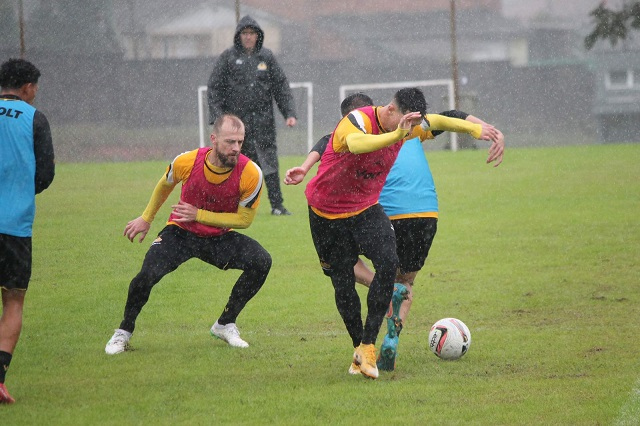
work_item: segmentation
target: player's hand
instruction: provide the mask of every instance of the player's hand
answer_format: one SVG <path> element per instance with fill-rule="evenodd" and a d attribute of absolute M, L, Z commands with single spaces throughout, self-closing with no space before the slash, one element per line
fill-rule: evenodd
<path fill-rule="evenodd" d="M 404 115 L 401 119 L 398 125 L 398 129 L 399 128 L 406 131 L 410 131 L 414 126 L 421 124 L 423 118 L 421 112 L 412 112 Z"/>
<path fill-rule="evenodd" d="M 482 131 L 479 139 L 489 141 L 489 140 L 493 141 L 497 140 L 498 136 L 498 130 L 492 125 L 485 123 L 484 123 L 480 126 L 482 126 Z"/>
<path fill-rule="evenodd" d="M 492 144 L 489 149 L 488 153 L 489 153 L 487 160 L 487 164 L 494 162 L 494 167 L 498 166 L 502 163 L 504 154 L 504 135 L 500 131 L 496 129 L 498 133 L 498 137 L 493 140 Z"/>
<path fill-rule="evenodd" d="M 141 216 L 127 223 L 124 231 L 124 235 L 132 242 L 139 233 L 140 235 L 139 242 L 142 242 L 146 236 L 150 228 L 151 224 L 145 221 Z"/>
<path fill-rule="evenodd" d="M 298 166 L 287 170 L 284 180 L 284 183 L 288 185 L 296 185 L 302 182 L 307 172 L 303 168 Z"/>
<path fill-rule="evenodd" d="M 286 119 L 286 124 L 288 127 L 292 127 L 296 125 L 297 123 L 297 119 L 294 117 L 290 117 Z"/>
<path fill-rule="evenodd" d="M 177 218 L 172 219 L 177 222 L 191 222 L 196 220 L 198 208 L 181 200 L 180 200 L 178 204 L 172 206 L 173 211 L 172 212 Z"/>

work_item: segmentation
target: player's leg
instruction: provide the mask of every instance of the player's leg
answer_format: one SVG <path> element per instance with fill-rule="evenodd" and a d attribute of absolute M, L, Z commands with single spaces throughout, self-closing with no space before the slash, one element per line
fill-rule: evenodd
<path fill-rule="evenodd" d="M 418 271 L 403 273 L 399 271 L 396 277 L 396 283 L 402 284 L 406 289 L 406 293 L 402 299 L 398 310 L 396 314 L 399 318 L 403 326 L 406 324 L 406 320 L 410 311 L 413 299 L 413 284 L 418 273 Z"/>
<path fill-rule="evenodd" d="M 367 297 L 368 313 L 364 328 L 363 343 L 374 344 L 393 292 L 393 284 L 398 264 L 398 258 L 395 249 L 395 236 L 389 220 L 380 205 L 376 204 L 355 217 L 353 222 L 350 226 L 353 230 L 356 241 L 361 253 L 372 262 L 375 272 Z"/>
<path fill-rule="evenodd" d="M 309 217 L 311 234 L 324 274 L 330 277 L 334 290 L 335 303 L 338 311 L 352 340 L 354 350 L 361 344 L 363 329 L 360 298 L 355 288 L 355 278 L 353 270 L 353 266 L 357 260 L 357 248 L 354 241 L 349 232 L 347 221 L 343 219 L 329 220 L 316 215 L 309 207 Z M 360 374 L 359 366 L 352 364 L 348 371 L 353 374 Z"/>
<path fill-rule="evenodd" d="M 105 352 L 111 355 L 123 352 L 127 349 L 130 338 L 135 329 L 135 323 L 142 309 L 148 300 L 152 289 L 164 276 L 173 271 L 183 263 L 192 257 L 198 242 L 192 237 L 190 233 L 174 225 L 169 225 L 162 230 L 147 252 L 140 271 L 133 279 L 130 284 L 124 311 L 123 319 L 105 348 Z"/>
<path fill-rule="evenodd" d="M 0 404 L 10 404 L 15 402 L 6 388 L 5 383 L 6 375 L 13 357 L 14 351 L 20 336 L 23 322 L 23 312 L 24 302 L 31 275 L 32 261 L 32 237 L 17 237 L 4 234 L 0 234 L 0 283 L 2 303 L 2 314 L 0 318 Z"/>
<path fill-rule="evenodd" d="M 402 284 L 407 288 L 408 292 L 407 296 L 400 306 L 398 315 L 404 326 L 409 313 L 413 299 L 413 284 L 418 273 L 424 266 L 437 231 L 437 218 L 429 217 L 423 218 L 399 219 L 392 221 L 396 235 L 397 251 L 400 262 L 396 279 L 396 282 Z"/>
<path fill-rule="evenodd" d="M 363 332 L 362 347 L 366 348 L 366 360 L 371 370 L 375 370 L 375 377 L 377 377 L 378 369 L 376 364 L 375 349 L 375 342 L 390 302 L 393 291 L 393 285 L 398 263 L 397 254 L 395 250 L 395 236 L 389 220 L 380 205 L 374 205 L 357 216 L 357 223 L 352 226 L 356 235 L 356 240 L 362 254 L 371 260 L 375 273 L 368 292 L 367 299 L 368 310 Z"/>
<path fill-rule="evenodd" d="M 0 319 L 0 403 L 10 404 L 16 401 L 11 396 L 5 386 L 5 380 L 13 355 L 16 346 L 20 336 L 22 326 L 24 299 L 26 294 L 26 290 L 14 289 L 8 289 L 2 288 L 2 302 L 3 310 Z"/>
<path fill-rule="evenodd" d="M 249 347 L 248 343 L 241 338 L 236 325 L 236 319 L 246 305 L 259 291 L 266 280 L 272 264 L 271 256 L 258 242 L 247 236 L 234 231 L 231 231 L 219 237 L 210 238 L 202 247 L 197 257 L 223 270 L 232 269 L 237 269 L 242 271 L 233 288 L 221 315 L 210 329 L 211 334 L 223 340 L 233 347 Z"/>
<path fill-rule="evenodd" d="M 356 282 L 365 286 L 369 287 L 374 277 L 374 273 L 363 260 L 359 258 L 355 266 L 354 267 L 354 271 Z"/>

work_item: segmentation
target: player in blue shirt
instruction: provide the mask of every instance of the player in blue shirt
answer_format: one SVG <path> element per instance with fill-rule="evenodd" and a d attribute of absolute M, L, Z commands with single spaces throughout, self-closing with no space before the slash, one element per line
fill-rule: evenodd
<path fill-rule="evenodd" d="M 35 195 L 46 189 L 53 181 L 55 169 L 53 148 L 50 129 L 46 116 L 32 106 L 38 89 L 39 70 L 30 62 L 20 59 L 9 59 L 0 66 L 0 213 L 0 282 L 3 310 L 0 319 L 0 403 L 10 404 L 15 402 L 5 387 L 5 377 L 21 332 L 24 298 L 30 280 L 32 263 L 32 227 L 35 215 Z"/>

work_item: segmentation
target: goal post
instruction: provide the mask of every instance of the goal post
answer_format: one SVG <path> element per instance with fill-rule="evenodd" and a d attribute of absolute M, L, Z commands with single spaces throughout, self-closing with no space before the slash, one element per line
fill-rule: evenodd
<path fill-rule="evenodd" d="M 363 84 L 341 85 L 339 88 L 339 93 L 340 101 L 344 100 L 348 92 L 385 89 L 398 89 L 408 87 L 425 87 L 444 86 L 447 91 L 448 108 L 451 110 L 455 109 L 454 102 L 454 89 L 453 80 L 449 79 L 437 79 L 435 80 L 428 80 L 380 83 Z M 450 132 L 450 145 L 452 151 L 457 151 L 458 147 L 458 140 L 456 132 Z"/>
<path fill-rule="evenodd" d="M 307 135 L 307 152 L 311 150 L 314 144 L 313 135 L 313 82 L 290 82 L 290 89 L 303 89 L 306 91 Z M 198 109 L 199 129 L 200 147 L 206 147 L 208 136 L 206 130 L 208 124 L 207 113 L 206 109 L 208 108 L 206 96 L 207 86 L 199 86 L 197 91 Z"/>

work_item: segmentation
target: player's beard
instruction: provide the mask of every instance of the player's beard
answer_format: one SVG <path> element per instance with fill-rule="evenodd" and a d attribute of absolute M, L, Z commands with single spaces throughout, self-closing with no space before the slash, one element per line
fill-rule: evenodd
<path fill-rule="evenodd" d="M 238 160 L 239 154 L 236 154 L 226 155 L 216 149 L 216 156 L 222 165 L 223 167 L 227 167 L 231 168 L 236 166 Z"/>

